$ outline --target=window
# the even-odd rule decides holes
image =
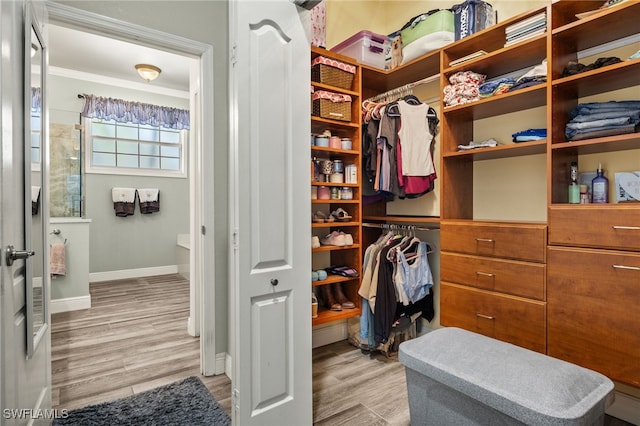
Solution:
[[[186,146],[187,130],[180,130],[144,124],[125,123],[112,120],[94,118],[85,120],[87,148],[87,173],[128,174],[155,176],[163,176],[186,177]]]

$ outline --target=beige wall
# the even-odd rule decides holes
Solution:
[[[356,33],[362,30],[368,30],[380,34],[389,34],[399,29],[411,18],[421,13],[434,9],[447,9],[462,2],[454,0],[431,0],[427,2],[423,0],[410,1],[400,0],[326,0],[327,30],[327,49],[332,47]],[[548,0],[534,0],[530,1],[510,0],[494,0],[489,2],[498,13],[498,20],[501,21],[516,15],[548,4]]]

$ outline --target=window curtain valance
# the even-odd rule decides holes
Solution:
[[[121,122],[147,125],[163,127],[174,129],[190,129],[190,118],[189,111],[176,108],[159,106],[138,102],[103,97],[87,94],[82,95],[85,102],[82,114],[83,117],[92,118],[96,118]]]
[[[42,106],[42,92],[40,87],[31,87],[31,108],[32,112],[37,112],[38,114],[41,110]]]

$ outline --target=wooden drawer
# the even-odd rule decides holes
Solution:
[[[546,316],[545,303],[458,285],[441,281],[441,293],[440,298],[441,312],[440,323],[445,326],[456,326],[542,353],[546,353]]]
[[[510,260],[506,260],[445,252],[441,252],[440,259],[440,275],[442,280],[455,283],[467,285],[488,290],[541,300],[545,300],[545,291],[546,269],[545,264]]]
[[[640,205],[599,206],[593,205],[576,207],[562,206],[553,206],[549,208],[548,221],[549,245],[579,246],[601,248],[609,248],[627,250],[640,251]]]
[[[548,255],[548,345],[549,355],[569,361],[600,372],[613,379],[636,387],[640,386],[640,294],[640,254],[631,252],[550,247]]]
[[[544,263],[546,252],[546,225],[542,224],[507,223],[467,221],[447,221],[441,223],[441,250],[475,255],[524,260]]]

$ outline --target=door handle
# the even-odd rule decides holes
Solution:
[[[15,260],[22,259],[26,259],[31,256],[35,256],[35,251],[21,250],[16,250],[13,245],[8,245],[6,249],[5,255],[7,266],[11,266]]]

